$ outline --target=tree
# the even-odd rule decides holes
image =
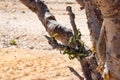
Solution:
[[[96,54],[89,57],[89,59],[87,58],[81,59],[80,57],[80,60],[86,80],[91,80],[95,79],[97,80],[101,80],[104,78],[106,80],[120,80],[119,76],[120,72],[120,65],[119,67],[120,61],[120,6],[120,1],[118,0],[75,0],[81,5],[81,9],[85,9],[87,18],[88,20],[88,28],[89,28],[93,44],[93,48],[95,48]],[[55,39],[60,40],[64,45],[68,45],[68,41],[69,41],[71,37],[75,35],[75,33],[72,33],[71,30],[64,27],[57,23],[56,19],[55,18],[50,12],[46,4],[41,0],[20,0],[20,1],[37,14],[40,20],[51,37],[55,37]],[[70,48],[69,51],[71,50],[77,52],[75,48],[73,47],[69,47]],[[60,45],[58,44],[57,44],[56,40],[54,40],[58,47]],[[57,48],[62,48],[66,46],[61,46]],[[77,44],[82,44],[78,42],[77,40]],[[85,50],[83,47],[84,51],[89,52]],[[74,22],[74,19],[71,21]],[[99,74],[100,72],[101,74],[101,75]],[[103,78],[100,78],[102,77],[103,75]],[[68,49],[68,47],[66,48]],[[95,65],[92,65],[93,64]],[[96,76],[93,76],[94,75]]]
[[[44,26],[46,30],[49,34],[49,35],[53,37],[54,36],[56,35],[56,39],[61,41],[63,44],[67,44],[70,37],[73,35],[71,30],[65,27],[64,27],[57,23],[56,19],[55,18],[50,12],[47,6],[44,2],[45,1],[40,0],[34,1],[36,0],[19,0],[34,12],[38,15],[38,17]]]
[[[120,44],[119,46],[120,42],[120,6],[119,8],[120,4],[119,0],[96,0],[96,1],[94,0],[98,5],[102,13],[104,21],[103,19],[103,23],[102,26],[104,30],[104,32],[105,32],[103,36],[105,39],[105,41],[106,47],[104,55],[105,55],[104,60],[105,61],[102,61],[104,65],[106,65],[105,67],[107,68],[110,74],[113,79],[114,80],[119,80],[120,78],[119,76],[120,72],[120,65],[119,67],[120,61]]]
[[[119,13],[120,15],[120,4],[119,0],[84,0],[84,2],[83,2],[85,6],[84,8],[86,9],[86,13],[88,18],[88,27],[92,30],[94,30],[89,32],[91,32],[91,33],[93,44],[93,45],[96,49],[97,57],[99,60],[98,59],[99,65],[105,65],[102,67],[106,67],[104,69],[104,74],[105,76],[108,75],[110,76],[110,80],[119,80],[120,78],[119,76],[120,72],[120,66],[116,66],[120,64],[120,48],[119,50],[120,46],[120,17]],[[81,0],[77,0],[80,4],[80,1],[83,1]],[[97,6],[97,11],[95,10],[96,8]],[[98,18],[94,19],[96,15],[96,17]],[[97,12],[98,14],[94,14],[95,13]],[[99,14],[100,12],[103,14]],[[98,32],[95,32],[93,31],[97,31]],[[94,16],[93,17],[93,18],[90,17]],[[93,11],[93,14],[92,13]],[[91,20],[93,21],[90,21]]]

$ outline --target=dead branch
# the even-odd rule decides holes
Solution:
[[[75,74],[80,80],[84,80],[84,78],[73,69],[75,68],[73,68],[69,66],[68,65],[69,70]]]
[[[66,9],[67,12],[68,10],[68,14],[70,18],[70,22],[72,26],[74,34],[75,35],[76,35],[77,29],[74,19],[75,19],[75,15],[72,11],[72,10],[71,6],[67,6]]]

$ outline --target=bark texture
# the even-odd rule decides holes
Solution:
[[[100,33],[103,20],[102,15],[100,10],[92,0],[75,0],[79,3],[77,4],[80,4],[80,6],[83,6],[85,10],[87,18],[88,22],[87,20],[89,30],[90,32],[91,38],[93,43],[93,47],[96,49],[97,44],[99,37],[99,35]]]
[[[80,4],[81,7],[80,8],[81,10],[85,8],[85,5],[84,0],[75,0],[79,3],[77,4]]]
[[[95,47],[97,52],[98,63],[99,63],[105,66],[103,75],[106,80],[105,75],[108,74],[110,75],[110,79],[107,80],[120,80],[119,74],[120,74],[120,43],[120,1],[118,0],[84,0],[85,8],[88,21],[88,27],[90,31],[91,36],[93,43],[93,47]],[[77,2],[82,0],[76,0]],[[101,12],[99,12],[100,10]],[[100,13],[102,12],[102,14]],[[104,18],[104,22],[103,20]]]
[[[94,0],[98,5],[102,13],[104,21],[103,21],[104,23],[103,28],[104,26],[105,34],[105,39],[106,47],[105,45],[106,50],[105,55],[105,61],[102,62],[106,63],[103,65],[106,65],[104,71],[105,75],[106,74],[106,70],[107,68],[107,73],[111,74],[110,75],[110,80],[120,80],[119,73],[120,75],[120,1],[118,0]],[[102,55],[101,58],[103,58]]]
[[[88,25],[88,26],[90,33],[93,44],[93,46],[96,50],[96,46],[98,41],[101,28],[102,24],[102,20],[101,16],[102,18],[101,13],[100,11],[94,3],[90,0],[87,0],[83,3],[85,3],[85,9],[88,22],[87,21]]]
[[[80,56],[76,59],[78,59],[82,67],[82,70],[84,75],[84,79],[88,80],[92,80],[93,78],[94,77],[90,75],[93,75],[90,73],[97,74],[92,72],[94,72],[94,68],[97,67],[94,65],[97,65],[97,63],[92,63],[94,66],[95,67],[92,66],[90,62],[92,62],[92,60],[94,56],[92,56],[92,58],[88,60],[87,58],[81,59]],[[75,16],[73,12],[72,13],[72,9],[69,5],[66,9],[68,12],[69,17],[70,15],[70,22],[72,26],[74,34],[74,36],[77,36],[77,31],[78,33],[77,28],[74,20],[75,18]],[[73,46],[72,47],[77,50],[78,50],[78,53],[79,51],[81,49],[80,46],[81,48],[81,43],[78,41],[76,41],[76,44],[72,44]],[[88,54],[90,54],[89,50],[88,52],[87,49],[86,50],[84,46],[83,52],[84,51],[83,53]],[[98,79],[100,78],[96,77],[97,76],[99,75],[95,75],[94,78],[95,80],[95,76],[97,80]],[[80,39],[80,38],[81,37],[77,38]],[[94,60],[96,61],[95,58]],[[71,50],[70,49],[70,51],[71,51]],[[75,52],[75,51],[74,50],[74,52]],[[79,53],[79,54],[80,54],[81,53]]]
[[[68,42],[70,38],[73,34],[71,30],[67,28],[62,26],[58,23],[57,22],[55,18],[50,12],[47,6],[44,1],[40,0],[20,0],[21,2],[34,12],[38,15],[38,17],[44,26],[46,30],[49,34],[51,37],[55,37],[58,41],[59,40],[64,44],[68,44]]]

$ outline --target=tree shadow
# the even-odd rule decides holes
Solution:
[[[81,80],[85,80],[84,79],[73,67],[67,66],[71,72]]]

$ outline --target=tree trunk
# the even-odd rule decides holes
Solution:
[[[103,28],[104,26],[105,31],[105,35],[104,33],[106,46],[106,51],[103,55],[105,55],[105,61],[103,61],[105,66],[104,73],[105,74],[109,74],[110,76],[110,80],[120,80],[120,1],[118,0],[94,0],[98,2],[95,2],[99,4],[98,5],[103,15],[104,23]],[[102,56],[100,57],[103,58]]]
[[[91,37],[94,49],[95,48],[96,49],[97,44],[99,37],[100,32],[102,24],[103,21],[101,12],[94,2],[91,1],[93,0],[75,0],[79,3],[77,4],[80,4],[80,6],[83,6],[85,10],[87,19],[88,21],[87,20],[89,30],[90,32]]]
[[[81,10],[85,8],[85,5],[84,0],[75,0],[79,3],[77,4],[80,4],[81,7],[80,8]]]
[[[88,22],[87,20],[89,30],[90,32],[91,37],[93,44],[93,46],[96,50],[96,46],[98,41],[101,28],[102,24],[102,19],[101,15],[102,17],[101,12],[94,3],[90,0],[87,0],[83,3],[85,3],[85,9],[87,18]]]
[[[110,79],[111,80],[120,80],[119,73],[120,75],[120,65],[119,67],[120,63],[120,1],[118,0],[92,0],[94,1],[90,0],[84,0],[85,8],[88,21],[88,27],[90,31],[91,36],[93,43],[93,47],[95,47],[96,48],[98,61],[101,64],[99,65],[104,65],[105,67],[104,72],[103,74],[105,78],[107,73],[108,75],[109,73]],[[98,21],[102,21],[102,17],[101,14],[100,14],[96,16],[95,13],[96,12],[95,10],[96,6],[93,4],[96,3],[102,13],[104,21],[102,22],[105,24],[101,24],[103,23]],[[82,0],[78,0],[76,1],[80,1]],[[99,13],[99,9],[97,12]],[[96,17],[99,16],[101,17]],[[102,25],[102,29],[101,27]]]
[[[103,34],[104,36],[104,31],[102,27],[103,20],[102,15],[100,10],[95,3],[91,0],[76,0],[80,5],[83,4],[84,4],[84,7],[86,14],[88,26],[90,33],[91,38],[93,47],[95,50],[96,52],[97,50],[97,54],[94,54],[98,56],[96,58],[95,56],[89,60],[88,61],[89,65],[93,65],[91,67],[91,73],[92,79],[98,80],[102,80],[102,78],[99,72],[96,71],[97,68],[99,63],[101,62],[99,58],[98,57],[102,55],[102,57],[106,55],[103,55],[104,51],[105,53],[105,44]],[[101,37],[100,39],[99,41],[99,37]],[[103,57],[102,60],[104,59]],[[99,50],[97,49],[99,48]],[[98,46],[99,44],[99,47]],[[95,62],[97,63],[94,63]],[[92,76],[93,75],[95,76]]]
[[[51,37],[55,37],[58,41],[59,40],[64,44],[68,44],[68,42],[70,38],[73,34],[71,30],[65,27],[64,27],[57,23],[56,19],[55,18],[50,12],[46,4],[41,0],[20,0],[20,1],[34,12],[37,14],[40,20],[44,26],[46,30],[49,34]]]

